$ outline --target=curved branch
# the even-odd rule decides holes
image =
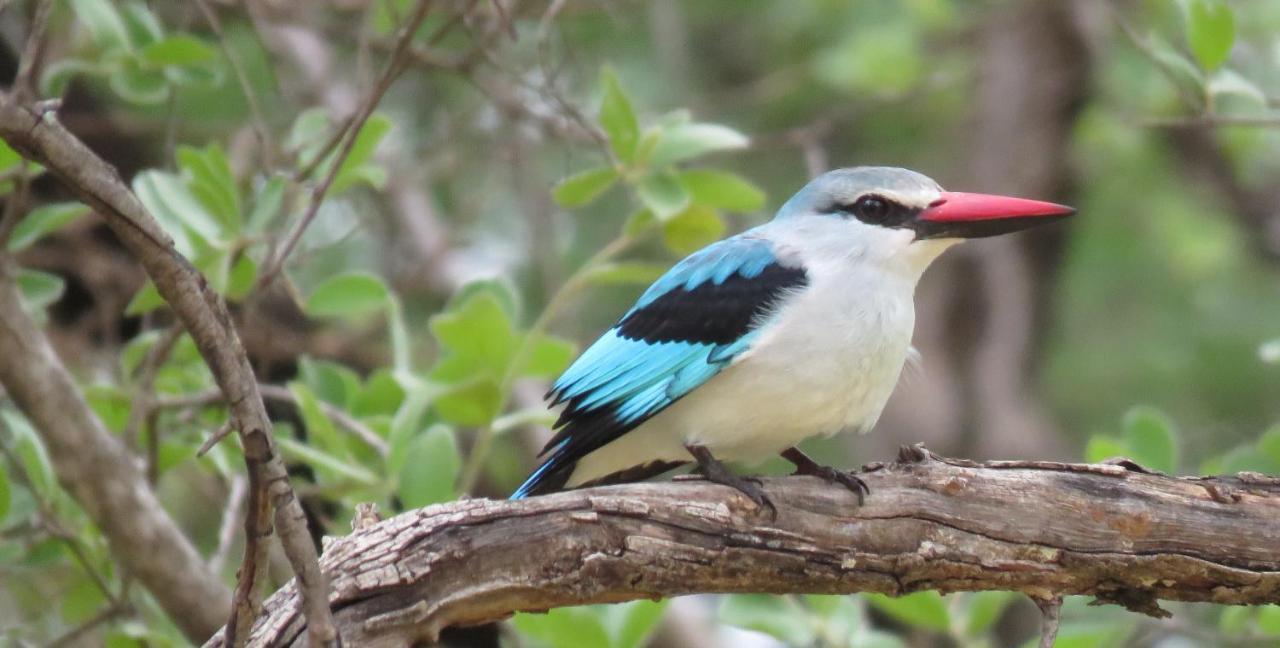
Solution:
[[[246,552],[233,602],[231,636],[243,636],[256,616],[266,565],[266,538],[273,533],[272,521],[294,571],[303,585],[314,645],[331,645],[336,638],[324,599],[327,584],[317,562],[317,555],[306,521],[272,437],[270,424],[255,376],[224,301],[190,262],[177,252],[169,236],[120,178],[116,170],[57,122],[56,118],[7,94],[0,94],[0,136],[25,157],[38,161],[68,186],[80,199],[101,214],[114,233],[134,255],[191,336],[226,399],[234,426],[240,433],[251,488],[245,525]]]
[[[766,487],[779,512],[773,520],[731,489],[693,480],[593,488],[518,501],[466,500],[408,512],[328,543],[321,564],[334,583],[329,602],[344,639],[358,645],[403,646],[436,639],[445,627],[492,622],[517,611],[711,592],[820,593],[1015,590],[1042,600],[1065,594],[1086,594],[1142,612],[1163,616],[1156,599],[1242,604],[1280,602],[1280,479],[1245,473],[1225,478],[1175,478],[1144,472],[1136,466],[1067,464],[1047,462],[972,462],[942,459],[918,448],[907,448],[900,463],[869,466],[862,475],[873,493],[860,509],[853,494],[806,476],[766,480]],[[299,644],[305,628],[293,583],[271,596],[249,642],[256,647]]]

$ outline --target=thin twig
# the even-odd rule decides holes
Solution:
[[[134,613],[132,606],[126,603],[111,603],[102,609],[92,617],[58,637],[48,644],[48,648],[58,648],[64,646],[71,646],[82,645],[81,640],[88,633],[101,625],[114,620],[119,617]]]
[[[227,499],[218,535],[218,544],[216,549],[209,560],[210,569],[216,573],[221,573],[231,549],[241,515],[240,511],[244,502],[247,488],[247,481],[243,475],[235,474],[230,478]]]
[[[228,436],[234,429],[234,425],[231,419],[228,419],[203,442],[196,452],[196,457],[202,457],[208,453],[211,449]]]
[[[324,401],[319,401],[319,406],[324,414],[351,433],[382,456],[386,457],[390,450],[387,442],[376,432],[341,408]],[[157,399],[152,406],[157,409],[185,409],[211,406],[221,403],[220,393],[213,390],[181,396]],[[265,399],[284,403],[297,407],[299,404],[292,391],[283,386],[268,384],[258,384],[258,390]]]
[[[419,0],[414,12],[402,28],[396,47],[382,75],[353,118],[340,130],[342,142],[322,181],[312,189],[308,206],[303,215],[271,259],[266,263],[257,283],[258,290],[270,285],[282,269],[289,255],[297,245],[305,231],[318,214],[319,209],[344,162],[354,146],[360,131],[394,81],[407,66],[411,41],[424,20],[432,4],[432,0]],[[307,177],[320,160],[327,158],[327,152],[322,150],[300,176]]]
[[[22,103],[30,102],[35,99],[35,89],[33,81],[40,67],[46,41],[46,27],[54,4],[52,0],[41,0],[37,7],[20,60],[19,65],[11,91],[15,99]]]
[[[1145,128],[1186,129],[1224,127],[1242,127],[1275,128],[1280,127],[1280,115],[1226,115],[1208,113],[1192,116],[1145,119],[1138,121],[1138,125]]]
[[[197,5],[217,37],[219,45],[235,75],[247,102],[250,111],[252,126],[260,147],[263,166],[263,170],[269,172],[274,168],[274,146],[270,138],[270,132],[265,117],[247,74],[237,54],[228,44],[219,19],[206,0],[196,0]]]
[[[1061,618],[1061,610],[1064,599],[1060,595],[1047,598],[1031,597],[1033,601],[1042,613],[1042,624],[1040,632],[1039,648],[1053,648],[1059,629]]]
[[[159,370],[167,360],[184,330],[180,324],[174,324],[163,332],[139,364],[135,371],[135,384],[133,392],[133,405],[126,423],[123,436],[132,449],[137,449],[144,425],[148,416],[154,408],[151,403],[154,398],[154,384]]]

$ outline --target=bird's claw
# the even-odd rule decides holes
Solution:
[[[710,466],[700,466],[699,471],[708,481],[730,487],[738,491],[750,499],[761,509],[768,509],[772,517],[776,517],[777,511],[776,507],[771,500],[763,491],[763,481],[757,477],[741,476],[734,474],[718,464]]]
[[[795,475],[808,475],[817,477],[831,483],[839,483],[858,497],[859,507],[865,503],[865,497],[871,493],[869,487],[863,479],[853,473],[842,471],[828,466],[815,465],[796,468]]]

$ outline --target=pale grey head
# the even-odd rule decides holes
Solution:
[[[814,178],[781,207],[776,216],[775,222],[808,217],[827,217],[843,219],[858,229],[912,231],[916,240],[946,238],[979,238],[1016,231],[1075,213],[1073,209],[1058,204],[1002,196],[944,191],[938,183],[924,175],[904,168],[867,166],[837,169]]]

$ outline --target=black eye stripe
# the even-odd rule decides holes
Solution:
[[[911,220],[920,209],[908,207],[894,200],[878,194],[864,194],[852,203],[836,205],[833,210],[847,217],[851,217],[868,224],[895,228],[908,227]]]

